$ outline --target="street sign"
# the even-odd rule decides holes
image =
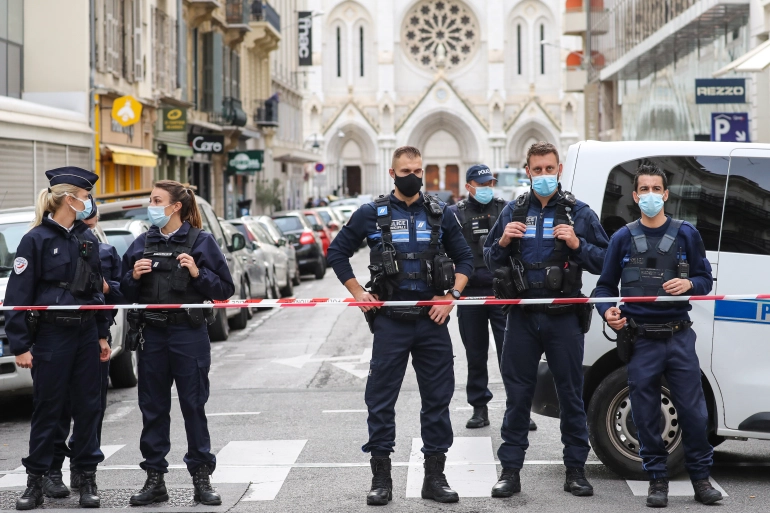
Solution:
[[[746,103],[746,82],[744,78],[733,78],[729,79],[695,79],[696,104],[717,104],[740,103]]]
[[[229,173],[242,174],[251,174],[262,171],[264,159],[264,150],[247,150],[245,151],[232,151],[228,153],[228,163],[227,170]]]
[[[749,131],[749,118],[747,113],[712,113],[711,122],[711,141],[724,142],[750,142]]]
[[[188,142],[195,153],[214,154],[224,154],[224,135],[212,135],[192,134],[188,134]]]
[[[121,127],[128,127],[140,121],[142,112],[142,104],[132,96],[128,95],[115,99],[112,106],[111,116]]]
[[[325,168],[324,164],[319,162],[315,164],[314,168],[317,173],[323,173],[325,169]]]
[[[187,130],[187,126],[186,122],[187,116],[187,110],[184,108],[179,108],[175,107],[173,108],[163,108],[162,113],[163,131],[170,132],[183,132]]]

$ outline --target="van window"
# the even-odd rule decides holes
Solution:
[[[610,173],[606,184],[601,216],[602,225],[609,236],[625,225],[640,217],[640,211],[633,198],[633,180],[636,170],[641,163],[651,163],[663,169],[668,178],[669,196],[664,208],[667,215],[690,222],[699,230],[707,250],[718,251],[720,223],[729,161],[729,157],[697,156],[699,157],[664,156],[632,160],[614,167]]]
[[[733,157],[730,162],[730,173],[728,182],[720,251],[749,254],[770,255],[770,158]]]

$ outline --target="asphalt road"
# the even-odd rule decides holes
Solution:
[[[231,333],[229,341],[212,344],[211,396],[207,406],[213,451],[217,454],[218,468],[213,477],[225,501],[221,508],[208,508],[192,503],[191,480],[183,464],[186,442],[182,416],[177,406],[172,409],[172,450],[167,459],[172,466],[167,478],[172,498],[171,503],[138,509],[145,511],[330,512],[366,510],[365,497],[371,478],[367,456],[360,449],[367,439],[366,415],[363,395],[372,340],[360,311],[342,306],[261,310],[245,330]],[[490,404],[491,426],[473,431],[463,427],[471,412],[465,401],[466,362],[454,314],[450,328],[455,348],[456,391],[451,406],[455,443],[449,455],[448,480],[461,495],[459,504],[441,505],[418,498],[421,479],[419,412],[420,398],[413,369],[409,368],[397,406],[397,443],[393,461],[394,499],[388,508],[400,511],[441,511],[472,512],[520,509],[536,512],[596,512],[645,511],[644,496],[634,496],[632,484],[616,477],[591,454],[587,474],[595,489],[595,497],[578,499],[564,492],[558,420],[535,416],[540,429],[531,434],[527,463],[522,473],[522,493],[510,499],[491,499],[488,493],[501,467],[494,463],[504,408],[504,393],[494,354],[490,354],[491,389],[496,396]],[[134,389],[110,390],[102,444],[107,456],[97,475],[104,508],[126,508],[129,495],[143,484],[144,474],[139,468],[141,419]],[[729,496],[714,511],[770,511],[770,446],[757,441],[728,441],[716,449],[714,480]],[[12,508],[25,477],[18,469],[27,447],[31,407],[29,398],[0,399],[0,510]],[[342,297],[347,294],[330,269],[323,280],[306,279],[295,291],[297,297]],[[681,484],[682,496],[671,497],[669,509],[695,511],[709,509],[693,501],[691,488],[686,480]],[[360,281],[365,281],[367,258],[363,251],[353,259]],[[75,499],[47,500],[45,509],[76,508]]]

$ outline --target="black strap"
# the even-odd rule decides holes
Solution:
[[[646,253],[648,249],[647,239],[644,233],[641,228],[640,220],[636,220],[626,225],[630,233],[631,233],[635,249],[637,254]]]
[[[683,220],[678,220],[672,219],[668,228],[666,232],[659,242],[657,246],[657,251],[662,254],[667,254],[676,240],[679,231],[683,223]]]
[[[427,195],[423,195],[426,206],[428,222],[431,227],[431,234],[430,243],[431,247],[436,248],[440,247],[440,232],[443,215],[443,209],[441,215],[434,215],[430,209],[430,204],[434,202],[438,203],[432,196],[425,194]]]
[[[377,215],[377,224],[381,231],[382,242],[392,244],[391,224],[392,220],[391,212],[390,197],[386,195],[380,195],[374,202]]]

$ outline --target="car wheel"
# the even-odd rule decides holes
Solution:
[[[227,320],[231,330],[240,330],[246,328],[248,321],[248,308],[239,308],[238,314]],[[241,290],[241,299],[248,299],[246,286],[242,283]]]
[[[214,342],[227,340],[229,336],[229,325],[226,314],[225,309],[217,309],[216,317],[214,323],[208,326],[209,339]]]
[[[136,387],[138,380],[138,365],[136,352],[126,350],[124,345],[124,350],[116,357],[110,361],[109,372],[111,381],[114,388],[127,388]]]
[[[321,256],[316,266],[314,276],[318,280],[323,279],[326,271],[325,257]]]
[[[632,418],[627,371],[623,366],[605,378],[596,390],[591,400],[587,413],[590,441],[594,451],[602,462],[623,479],[648,480],[648,475],[642,468],[637,430]],[[682,442],[682,432],[679,426],[678,413],[672,402],[668,388],[661,386],[661,410],[662,414],[661,433],[669,455],[667,463],[669,473],[672,477],[684,471],[684,450]]]
[[[296,262],[295,277],[294,275],[293,285],[298,287],[301,283],[301,273],[298,262],[297,264]]]
[[[244,286],[245,290],[244,297],[247,300],[252,299],[249,282],[247,281]],[[252,307],[246,307],[245,310],[247,314],[247,317],[249,320],[253,318],[254,312],[254,308]]]
[[[281,296],[282,297],[291,297],[293,294],[293,283],[291,279],[290,278],[289,272],[287,269],[286,286],[280,290]]]

